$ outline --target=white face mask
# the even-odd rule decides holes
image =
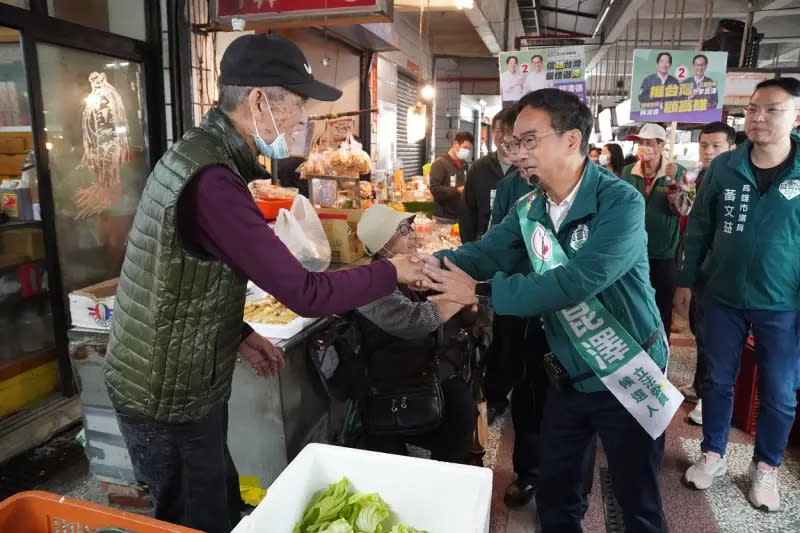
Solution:
[[[461,160],[465,160],[469,158],[471,154],[471,150],[464,148],[460,148],[457,153],[456,156]]]
[[[603,166],[607,166],[610,162],[610,156],[607,154],[601,154],[598,159],[598,163]]]

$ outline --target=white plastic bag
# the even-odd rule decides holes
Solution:
[[[298,195],[294,200],[290,211],[280,209],[274,228],[275,233],[295,257],[307,270],[319,272],[327,269],[330,264],[331,256],[331,251],[329,243],[318,216],[312,205],[306,197]]]

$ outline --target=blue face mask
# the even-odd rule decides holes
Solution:
[[[260,154],[271,159],[283,159],[289,157],[289,149],[284,134],[280,133],[270,145],[259,134],[254,116],[251,111],[251,116],[253,120],[255,132],[254,139],[257,148]],[[276,133],[278,130],[268,102],[267,101],[268,109]]]

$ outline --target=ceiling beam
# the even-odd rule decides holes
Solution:
[[[583,17],[593,19],[595,19],[600,15],[591,13],[578,11],[564,9],[547,6],[542,5],[538,8],[542,11],[552,12],[561,14],[570,15],[578,17]]]
[[[772,17],[780,17],[800,14],[800,8],[793,7],[791,8],[780,8],[756,10],[755,12],[754,21]],[[728,12],[713,12],[712,20],[727,18],[738,19],[744,19],[747,15],[747,11],[730,11]],[[640,15],[640,20],[662,20],[663,16],[657,13],[653,14],[648,13]],[[703,12],[688,12],[683,15],[683,19],[703,19]]]
[[[615,42],[624,32],[627,27],[635,17],[637,12],[645,1],[643,0],[631,0],[622,10],[621,14],[610,28],[606,26],[607,31],[604,32],[605,36],[605,42]],[[608,44],[603,44],[588,63],[585,70],[589,71],[593,70],[612,46]],[[607,17],[606,22],[610,22]]]
[[[792,5],[796,6],[796,2],[793,0],[773,0],[766,3],[754,14],[753,22],[756,23],[769,16],[771,16],[770,11],[781,11],[785,8]]]

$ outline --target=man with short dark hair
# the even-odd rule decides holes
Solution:
[[[460,131],[454,136],[451,146],[448,151],[440,155],[431,165],[430,176],[430,188],[435,203],[434,216],[444,221],[453,223],[457,221],[459,213],[462,208],[463,196],[466,180],[467,162],[471,157],[474,144],[474,136],[466,131]]]
[[[515,171],[507,157],[502,145],[504,137],[503,120],[505,110],[496,113],[491,122],[491,133],[496,151],[480,158],[469,167],[464,190],[464,207],[459,217],[459,229],[462,242],[471,242],[480,239],[488,229],[496,192],[496,185],[501,179]]]
[[[705,379],[706,368],[705,359],[705,338],[702,325],[704,304],[702,275],[698,275],[694,285],[689,317],[690,328],[695,337],[697,353],[695,374],[693,384],[683,388],[682,392],[689,401],[697,401],[697,406],[689,413],[689,421],[702,426],[702,401],[699,394]],[[695,191],[699,191],[706,173],[713,159],[725,152],[735,150],[735,129],[721,122],[713,122],[704,126],[699,137],[699,146],[700,160],[698,166],[700,170],[694,183]],[[693,204],[693,198],[689,193],[690,184],[683,183],[679,194],[683,198],[677,201],[682,204],[681,211],[689,212]]]
[[[512,211],[479,241],[422,258],[431,281],[423,285],[440,293],[431,300],[474,303],[489,302],[499,315],[541,316],[552,354],[544,358],[552,382],[544,412],[537,506],[543,533],[581,532],[584,457],[595,433],[599,435],[606,453],[616,495],[622,507],[626,525],[632,532],[663,533],[664,527],[658,479],[664,454],[664,429],[678,407],[680,396],[663,375],[669,353],[649,282],[643,197],[632,187],[586,157],[593,120],[588,107],[573,94],[555,89],[542,89],[522,98],[512,141],[506,143],[525,176],[537,183],[537,190],[519,200]],[[633,378],[608,377],[606,340],[615,345],[624,337],[631,340],[616,364],[637,367],[636,374],[654,380],[664,401],[654,406]],[[529,258],[530,273],[514,273],[521,260]],[[635,364],[626,350],[637,354]]]
[[[693,70],[694,76],[682,84],[682,90],[687,83],[690,87],[689,91],[681,91],[681,95],[686,99],[699,100],[706,100],[705,109],[712,109],[716,108],[718,103],[717,82],[712,79],[705,76],[705,73],[708,66],[708,57],[704,54],[697,54],[693,59]]]
[[[759,83],[746,109],[745,128],[749,139],[735,151],[720,154],[709,166],[690,216],[683,270],[679,275],[674,307],[686,317],[700,272],[705,283],[703,331],[707,369],[700,393],[703,400],[703,437],[701,458],[685,472],[685,481],[698,489],[706,489],[728,470],[725,457],[733,405],[733,388],[739,369],[741,352],[751,330],[757,347],[759,411],[754,454],[748,473],[752,484],[747,498],[757,508],[769,511],[779,510],[778,471],[795,417],[800,359],[800,216],[800,139],[792,131],[800,122],[800,81],[793,78],[778,78]]]
[[[547,75],[543,68],[544,64],[543,56],[537,54],[532,57],[530,70],[525,76],[525,82],[523,87],[522,94],[524,95],[539,89],[548,88],[553,86],[552,80],[547,80]]]
[[[657,69],[655,73],[648,76],[644,79],[640,88],[639,101],[643,103],[662,101],[666,98],[667,87],[674,86],[675,98],[679,93],[679,83],[677,79],[668,73],[672,65],[672,57],[670,53],[666,52],[662,52],[658,54],[656,63]]]
[[[289,140],[306,127],[305,100],[334,101],[342,92],[314,79],[306,59],[296,45],[276,35],[257,34],[240,37],[232,42],[221,59],[219,104],[210,110],[197,128],[192,128],[161,157],[148,178],[136,213],[120,277],[104,369],[105,383],[138,481],[148,486],[158,519],[212,533],[229,533],[239,521],[241,503],[238,475],[227,446],[228,402],[238,353],[247,360],[259,376],[274,376],[285,363],[279,350],[242,322],[248,278],[300,316],[326,316],[354,309],[391,293],[397,284],[421,281],[421,265],[408,254],[345,272],[308,273],[269,227],[248,189],[248,181],[269,176],[257,160],[257,153],[277,160],[290,156]]]
[[[515,56],[509,56],[506,61],[506,70],[500,74],[500,85],[502,97],[502,103],[503,107],[509,106],[521,98],[524,82],[524,78],[522,74],[518,69],[518,58]]]

